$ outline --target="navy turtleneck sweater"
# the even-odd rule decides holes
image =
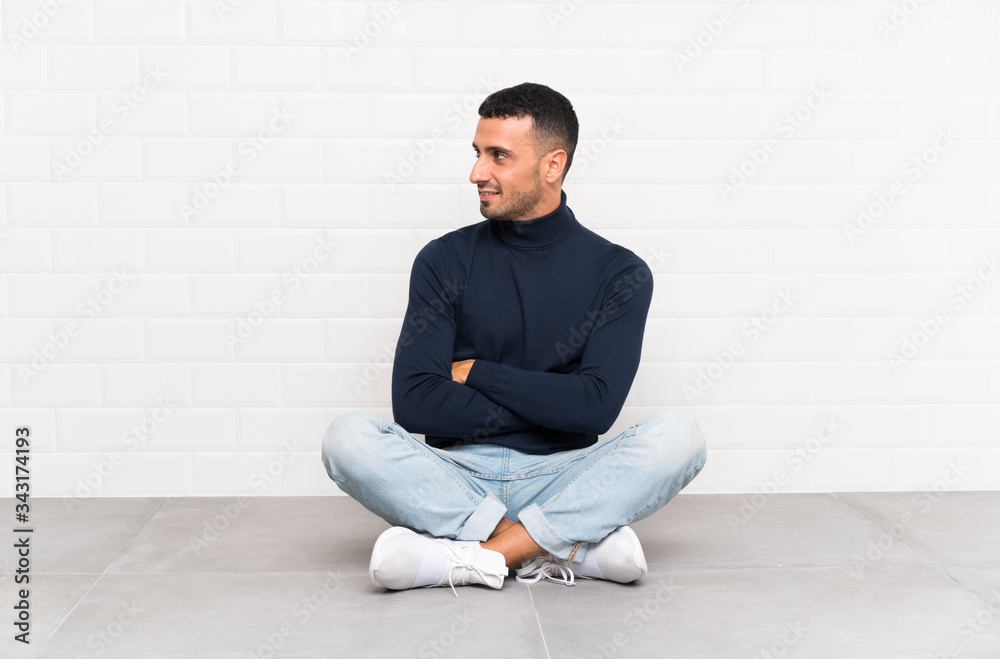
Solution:
[[[579,224],[561,192],[561,203],[552,213],[527,221],[487,220],[455,230],[431,241],[419,252],[412,266],[408,305],[396,351],[392,374],[392,404],[395,421],[411,433],[424,434],[427,444],[437,447],[474,442],[498,444],[530,453],[544,454],[590,446],[614,424],[635,377],[652,290],[652,273],[644,261],[628,249],[612,243]],[[452,381],[451,362],[475,358],[465,384]]]

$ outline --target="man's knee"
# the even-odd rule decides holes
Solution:
[[[652,417],[648,422],[652,424],[646,432],[649,450],[655,453],[655,462],[662,466],[673,465],[700,470],[707,460],[707,445],[700,428],[692,416],[683,411],[666,411]]]
[[[358,411],[351,411],[337,417],[329,426],[323,438],[322,445],[322,453],[323,461],[333,478],[332,470],[343,464],[350,464],[356,461],[356,453],[370,436],[374,432],[380,432],[382,419],[373,415]]]
[[[701,430],[694,418],[685,412],[674,411],[674,426],[676,429],[674,435],[680,442],[683,437],[683,442],[687,447],[689,453],[693,459],[703,464],[707,456],[707,443]]]

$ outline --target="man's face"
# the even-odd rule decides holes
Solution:
[[[479,191],[480,211],[485,218],[498,220],[530,220],[545,214],[537,209],[542,205],[543,190],[540,172],[541,158],[531,134],[533,121],[530,116],[515,118],[480,118],[473,142],[473,147],[477,158],[470,175],[470,181],[476,184]]]

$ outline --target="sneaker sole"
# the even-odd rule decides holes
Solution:
[[[371,559],[370,558],[369,573],[370,579],[373,585],[379,588],[389,589],[388,587],[378,582],[375,576],[375,571],[381,567],[382,559],[382,547],[385,542],[390,539],[402,535],[410,534],[417,535],[411,530],[404,527],[391,527],[380,534],[373,548]]]

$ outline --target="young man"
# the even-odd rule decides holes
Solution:
[[[394,422],[355,411],[334,420],[323,439],[323,460],[328,473],[341,489],[394,526],[375,541],[369,572],[374,585],[391,589],[476,583],[500,589],[510,567],[517,567],[518,581],[548,579],[571,585],[576,577],[601,578],[624,583],[640,580],[648,571],[640,543],[628,524],[658,511],[700,472],[706,460],[705,441],[693,420],[679,412],[666,412],[647,418],[617,435],[598,440],[615,422],[636,375],[653,283],[651,271],[641,258],[582,226],[568,207],[561,186],[577,145],[578,120],[568,99],[544,85],[525,83],[493,93],[483,101],[472,147],[476,158],[469,179],[479,190],[480,212],[486,219],[431,240],[417,255],[411,273],[408,304],[391,374]],[[425,434],[424,443],[410,433]]]

